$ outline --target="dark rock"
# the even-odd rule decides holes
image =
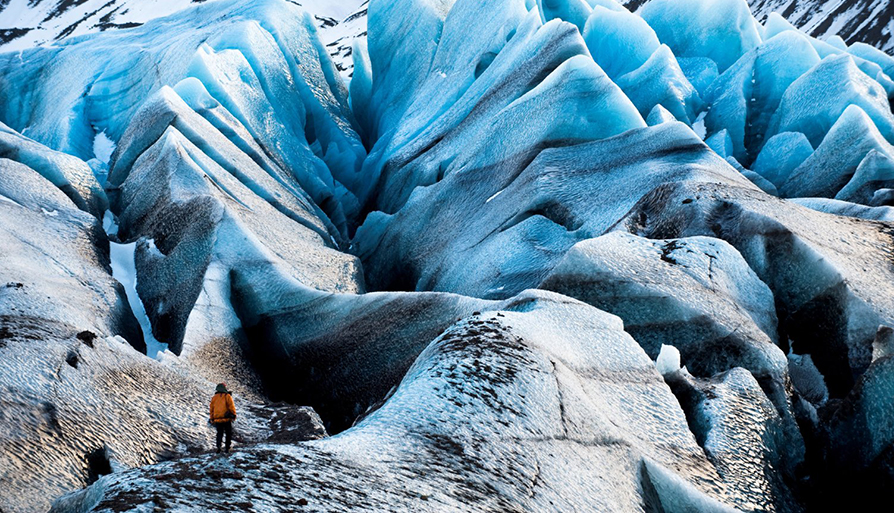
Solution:
[[[97,336],[96,334],[88,330],[79,332],[76,336],[76,338],[89,347],[94,347],[93,343]]]

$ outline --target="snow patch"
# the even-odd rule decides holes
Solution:
[[[671,374],[681,369],[681,358],[679,350],[673,346],[662,344],[658,357],[656,359],[655,364],[658,371],[663,375]]]
[[[162,355],[168,348],[167,344],[156,340],[152,332],[151,323],[136,288],[137,284],[137,277],[135,265],[135,252],[137,241],[125,244],[110,242],[110,257],[113,276],[125,289],[128,302],[142,330],[147,349],[146,353],[149,357],[160,360]],[[118,226],[114,218],[108,210],[102,219],[108,235],[117,234]],[[154,248],[154,242],[151,238],[148,242],[150,246]]]
[[[698,116],[696,120],[692,125],[693,131],[698,135],[700,139],[705,140],[706,134],[705,119],[707,112],[701,112]]]
[[[104,130],[96,133],[93,143],[93,151],[96,159],[105,164],[108,165],[112,154],[114,152],[116,145],[106,134]]]
[[[25,207],[16,201],[8,197],[1,194],[0,195],[0,201],[10,203],[17,206],[24,208],[26,208]]]

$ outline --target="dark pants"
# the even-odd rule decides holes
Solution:
[[[221,448],[222,439],[226,434],[225,443],[225,448],[226,452],[229,452],[231,444],[232,434],[232,421],[223,422],[215,423],[216,431],[216,447],[219,452]]]

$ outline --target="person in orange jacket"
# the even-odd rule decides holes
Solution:
[[[215,394],[212,399],[210,405],[210,421],[216,428],[216,441],[217,453],[221,453],[221,444],[224,434],[226,438],[225,447],[226,453],[230,450],[232,434],[232,423],[236,416],[235,406],[230,391],[227,390],[226,383],[219,383],[216,388]]]

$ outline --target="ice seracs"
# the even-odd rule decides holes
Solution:
[[[820,42],[774,16],[759,25],[742,0],[653,1],[636,14],[611,0],[373,0],[369,6],[369,38],[328,46],[315,18],[285,0],[216,0],[128,29],[68,40],[0,58],[0,234],[12,250],[0,254],[0,283],[0,366],[25,363],[26,374],[1,373],[0,380],[26,412],[0,424],[0,448],[9,425],[35,455],[34,464],[15,459],[14,478],[0,484],[27,500],[45,488],[42,507],[63,492],[83,487],[111,467],[116,472],[55,503],[57,511],[110,510],[122,504],[212,509],[221,500],[271,509],[292,509],[299,497],[318,510],[394,509],[800,511],[842,482],[890,483],[889,383],[890,328],[894,323],[890,231],[893,59],[837,38]],[[196,454],[207,433],[193,420],[211,383],[231,383],[247,408],[244,446],[227,461]],[[137,277],[129,302],[109,255],[132,246],[125,259]],[[350,89],[333,54],[355,61]],[[296,423],[318,438],[324,426],[338,436],[305,444]],[[80,410],[108,403],[106,425]],[[75,428],[88,444],[62,451]],[[56,478],[45,473],[47,460],[69,468]],[[170,407],[157,413],[148,398],[154,393]],[[137,322],[169,351],[157,352]],[[136,443],[148,422],[153,444]],[[0,509],[24,510],[19,500]]]
[[[746,367],[759,378],[778,381],[775,386],[784,389],[786,358],[776,345],[777,323],[772,292],[758,278],[734,248],[723,241],[704,237],[663,240],[647,240],[625,232],[613,232],[603,236],[577,243],[539,286],[576,298],[621,317],[625,324],[625,330],[633,336],[651,358],[657,358],[663,345],[671,345],[678,349],[689,370],[701,376],[710,376],[737,366]]]
[[[294,489],[310,505],[329,510],[387,507],[410,508],[418,505],[469,512],[483,508],[519,510],[608,508],[620,511],[641,511],[643,506],[685,510],[730,511],[740,495],[727,488],[687,428],[685,414],[649,358],[623,329],[619,319],[582,303],[548,292],[531,290],[493,312],[459,321],[427,344],[388,401],[352,429],[336,437],[294,446],[260,446],[235,454],[222,466],[206,457],[170,462],[140,470],[106,476],[86,491],[57,501],[56,511],[105,511],[122,500],[139,506],[159,497],[171,506],[211,507],[222,500],[243,501],[279,508],[295,502]],[[213,495],[204,492],[214,483],[212,475],[228,475],[232,484]],[[154,479],[159,475],[176,475],[176,480]],[[329,486],[338,486],[341,492],[333,495]],[[262,471],[273,477],[259,479]]]

